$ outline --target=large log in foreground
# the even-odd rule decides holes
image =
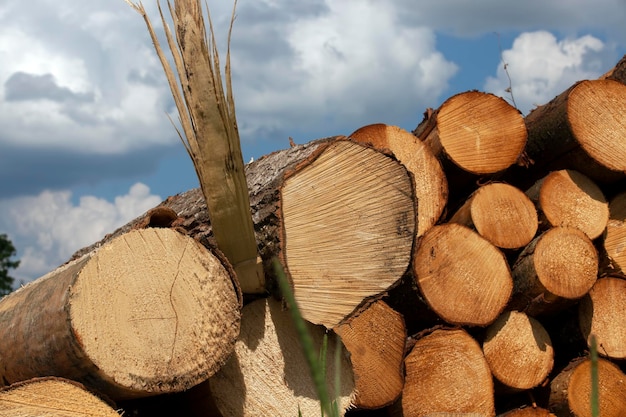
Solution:
[[[38,378],[22,382],[0,389],[0,415],[18,417],[82,417],[86,416],[101,417],[120,417],[110,404],[89,391],[83,386],[73,381],[59,378],[49,377],[46,378]]]
[[[98,249],[58,269],[3,298],[0,304],[0,381],[7,384],[42,376],[59,376],[79,381],[115,399],[138,397],[185,390],[214,374],[231,353],[239,331],[240,315],[240,294],[231,268],[221,255],[212,253],[192,239],[171,229],[152,228],[131,231],[112,240]]]

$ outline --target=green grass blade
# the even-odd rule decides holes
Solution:
[[[596,339],[594,334],[590,335],[590,339],[591,373],[591,413],[592,417],[600,417],[599,404],[599,386],[598,363],[598,353]]]

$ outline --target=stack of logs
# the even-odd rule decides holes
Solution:
[[[206,206],[198,189],[177,195],[93,245],[76,253],[72,261],[0,301],[0,386],[0,415],[205,416],[320,416],[320,408],[293,322],[275,287],[273,260],[278,258],[293,287],[295,298],[318,348],[327,337],[326,377],[343,413],[348,416],[508,416],[591,416],[591,342],[597,340],[600,417],[626,416],[626,84],[626,58],[601,79],[580,81],[548,103],[534,110],[525,118],[502,98],[473,90],[450,97],[438,110],[429,110],[414,132],[381,124],[365,126],[346,137],[325,138],[268,155],[246,166],[253,219],[269,285],[266,296],[241,294],[234,271],[214,245]]]

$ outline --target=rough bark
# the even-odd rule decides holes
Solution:
[[[604,183],[624,178],[626,170],[626,142],[622,139],[626,134],[626,122],[622,116],[626,111],[626,85],[613,80],[586,80],[577,83],[548,103],[533,110],[525,119],[528,130],[528,141],[526,151],[530,159],[534,161],[534,165],[522,175],[533,181],[543,176],[550,170],[569,168],[577,170],[597,181]]]
[[[549,334],[541,324],[536,319],[529,317],[524,313],[515,311],[506,311],[494,323],[487,328],[486,335],[483,345],[483,351],[491,371],[495,378],[507,387],[516,390],[523,390],[530,389],[539,385],[547,378],[552,369],[554,362],[554,352]]]
[[[432,413],[475,413],[485,416],[495,416],[493,385],[491,373],[479,345],[468,333],[461,329],[453,330],[438,329],[418,340],[405,360],[406,377],[402,397],[402,411],[404,417],[436,415]]]
[[[590,346],[590,335],[595,335],[598,346],[598,353],[612,359],[626,359],[626,279],[622,274],[600,278],[589,292],[581,301],[579,308],[579,316],[580,328],[583,336]]]
[[[485,326],[493,322],[503,310],[509,299],[513,286],[511,274],[505,257],[495,246],[467,227],[454,223],[450,223],[432,227],[422,239],[414,255],[413,264],[414,275],[421,292],[431,309],[448,323]]]
[[[118,413],[110,402],[102,399],[78,383],[60,378],[48,377],[28,380],[0,389],[0,415],[5,416],[34,417],[81,417],[85,416],[104,417],[120,417]]]
[[[534,237],[538,228],[538,219],[537,212],[533,203],[522,191],[510,185],[503,183],[490,183],[481,187],[475,192],[470,197],[457,211],[448,222],[458,223],[473,228],[482,236],[496,246],[505,249],[516,249],[526,246]]]
[[[537,182],[525,192],[536,205],[540,213],[541,223],[545,225],[544,229],[551,226],[557,226],[574,227],[584,232],[589,238],[593,240],[600,236],[605,229],[609,219],[609,208],[608,203],[601,189],[591,179],[577,171],[567,169],[552,172]]]
[[[550,388],[549,408],[559,417],[592,417],[591,410],[591,359],[575,360],[552,380]],[[600,358],[598,362],[599,404],[599,415],[603,417],[621,417],[626,415],[626,376],[617,365]]]
[[[591,240],[580,230],[568,227],[554,227],[537,237],[521,252],[512,269],[513,278],[515,283],[514,293],[508,308],[523,311],[533,316],[549,313],[565,308],[574,301],[583,297],[591,288],[596,281],[598,272],[598,254]]]
[[[170,229],[150,228],[131,231],[115,238],[99,248],[57,269],[2,299],[0,303],[0,381],[7,384],[42,376],[59,376],[79,381],[115,399],[138,397],[185,390],[202,381],[217,371],[231,353],[239,331],[240,313],[240,295],[231,266],[217,251],[212,253],[192,239]]]
[[[234,353],[218,373],[208,380],[209,385],[217,406],[223,416],[234,417],[297,416],[299,409],[304,417],[320,416],[320,405],[290,312],[284,310],[279,302],[269,298],[255,301],[245,306],[242,312],[242,327],[240,336],[236,343]],[[334,368],[335,338],[330,333],[328,343],[326,376],[330,394],[335,392],[334,378],[336,372],[340,372],[339,402],[342,415],[348,409],[354,397],[354,382],[351,364],[347,355],[342,354],[341,369]],[[321,349],[325,328],[308,324],[308,330],[312,335],[316,347]]]
[[[447,203],[448,191],[447,181],[439,160],[435,157],[429,147],[409,132],[398,127],[381,124],[372,124],[361,128],[352,133],[349,137],[358,142],[368,144],[382,151],[390,151],[407,170],[412,175],[415,195],[418,202],[417,229],[416,237],[420,237],[439,220]]]
[[[350,354],[355,376],[355,384],[356,396],[354,402],[355,406],[362,409],[375,409],[391,404],[400,396],[404,383],[403,363],[405,342],[407,336],[404,321],[401,315],[388,306],[385,302],[379,300],[369,305],[364,311],[334,329],[339,336]]]
[[[623,83],[621,84],[626,84],[626,54],[615,66],[601,77],[601,79],[610,79]]]

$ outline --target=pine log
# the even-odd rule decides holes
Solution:
[[[381,299],[369,305],[364,311],[336,327],[335,331],[340,337],[350,355],[355,377],[355,386],[356,394],[354,405],[361,409],[375,409],[391,404],[400,396],[404,383],[403,362],[406,337],[406,328],[402,316],[391,308]]]
[[[305,320],[333,328],[367,297],[378,295],[399,280],[408,267],[416,228],[417,207],[410,176],[402,165],[390,156],[342,137],[332,137],[311,142],[267,155],[246,166],[253,220],[270,292],[276,290],[272,260],[277,257],[282,261]],[[174,224],[205,245],[212,243],[212,231],[205,203],[199,188],[166,199],[161,206],[171,209],[179,215]],[[145,221],[141,216],[111,234],[116,235]],[[108,237],[94,246],[101,245]]]
[[[626,280],[623,275],[616,275],[599,278],[590,291],[581,301],[579,305],[579,319],[581,331],[589,346],[591,342],[591,334],[595,335],[598,346],[598,353],[611,359],[626,359]]]
[[[574,227],[583,231],[589,238],[593,240],[600,236],[606,228],[609,218],[609,208],[608,203],[601,189],[591,179],[577,171],[567,169],[552,172],[538,181],[525,192],[529,198],[536,204],[541,216],[540,222],[545,225],[544,229],[551,226],[561,226]]]
[[[0,389],[0,415],[4,416],[35,417],[81,417],[85,416],[104,417],[116,417],[120,416],[108,401],[102,399],[77,382],[55,377],[33,379],[17,383]]]
[[[527,140],[527,133],[523,118],[519,111],[510,105],[503,99],[492,94],[475,91],[468,91],[451,97],[445,101],[437,111],[426,113],[424,120],[413,133],[427,144],[436,156],[448,159],[465,171],[479,175],[496,173],[504,170],[518,161]]]
[[[483,351],[492,373],[496,379],[507,387],[514,390],[525,390],[538,386],[547,378],[552,369],[554,362],[554,352],[550,336],[540,322],[524,313],[515,311],[506,311],[494,323],[487,328],[486,335],[483,345]]]
[[[533,203],[522,191],[515,187],[504,183],[489,183],[476,190],[457,212],[450,218],[449,222],[458,223],[473,228],[482,236],[496,246],[505,249],[516,249],[526,246],[534,237],[538,228],[538,219],[537,212]]]
[[[208,380],[209,385],[217,406],[223,416],[234,417],[297,416],[299,409],[304,417],[320,416],[320,405],[290,312],[284,310],[278,301],[269,298],[257,300],[245,306],[242,311],[241,334],[235,345],[234,353],[218,373]],[[354,399],[354,382],[351,364],[347,355],[342,354],[341,369],[334,369],[335,338],[331,332],[328,336],[327,362],[326,373],[330,396],[335,392],[334,378],[336,372],[340,372],[339,403],[342,414],[348,409]],[[316,347],[321,348],[323,338],[326,332],[323,327],[310,324],[307,327],[313,338]]]
[[[29,284],[2,299],[0,303],[0,381],[9,384],[40,376],[58,376],[82,382],[115,400],[185,390],[202,381],[217,371],[231,353],[239,331],[240,315],[240,296],[231,267],[217,251],[211,252],[192,239],[171,229],[152,228],[132,231],[117,237],[101,247]]]
[[[420,242],[413,259],[413,270],[416,281],[424,298],[433,311],[450,324],[486,326],[493,322],[501,313],[509,300],[513,286],[511,274],[505,257],[494,245],[467,227],[454,223],[434,226],[426,233]]]
[[[582,231],[569,227],[553,227],[536,238],[522,251],[512,267],[512,272],[515,285],[514,293],[508,308],[523,311],[532,316],[554,312],[562,309],[570,305],[572,301],[582,298],[591,288],[596,281],[598,272],[598,255],[592,241]]]
[[[569,168],[577,170],[597,181],[604,183],[624,179],[626,171],[626,143],[623,139],[626,135],[626,85],[610,79],[603,80],[586,80],[577,83],[545,105],[535,108],[525,119],[528,130],[528,143],[525,149],[529,157],[536,164],[525,174],[533,181],[543,176],[550,170]]]
[[[626,84],[626,54],[615,66],[601,77],[601,79],[610,79],[623,83],[621,84]]]
[[[557,417],[549,411],[543,408],[537,407],[523,407],[525,408],[520,408],[513,410],[508,411],[502,414],[499,414],[498,417]]]
[[[611,199],[609,206],[609,217],[603,242],[603,248],[608,258],[612,269],[620,271],[626,272],[626,192],[622,192]]]
[[[549,407],[558,417],[592,417],[591,410],[591,359],[575,360],[554,378],[550,385]],[[619,367],[607,360],[601,358],[598,360],[599,412],[600,417],[622,417],[626,415],[626,376]]]
[[[414,188],[414,194],[418,201],[417,228],[416,236],[420,237],[438,221],[442,214],[447,203],[448,191],[447,181],[439,160],[435,157],[429,147],[409,132],[398,127],[381,124],[372,124],[360,128],[349,136],[352,140],[370,145],[382,151],[389,150],[405,167],[412,176]]]
[[[461,329],[450,330],[438,329],[418,340],[405,360],[406,375],[401,404],[404,417],[420,417],[430,415],[438,415],[432,413],[476,413],[487,417],[495,415],[493,384],[491,373],[478,343],[465,331]]]

